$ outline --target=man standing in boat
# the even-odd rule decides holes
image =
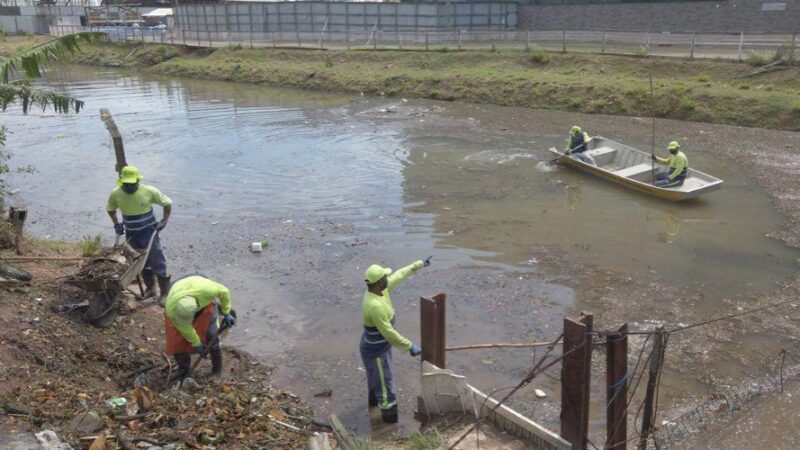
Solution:
[[[118,187],[111,192],[107,205],[107,212],[113,222],[116,235],[126,235],[126,240],[134,249],[142,251],[146,250],[152,236],[153,241],[147,261],[142,273],[142,277],[146,287],[144,298],[155,297],[155,284],[157,275],[160,292],[159,301],[162,305],[170,286],[170,279],[167,275],[166,261],[158,235],[153,237],[153,233],[161,231],[166,225],[171,212],[172,201],[157,189],[151,186],[139,183],[144,178],[135,166],[127,165],[122,168],[117,183]],[[163,216],[161,221],[157,220],[153,212],[152,204],[157,204],[163,208]],[[122,213],[122,223],[118,222],[117,212],[118,208]]]
[[[671,141],[667,147],[670,153],[670,157],[663,158],[653,155],[652,159],[656,162],[662,165],[666,165],[668,168],[656,174],[655,181],[655,185],[659,187],[672,187],[681,186],[684,182],[688,173],[688,160],[685,154],[680,149],[680,144],[676,141]]]
[[[565,150],[565,155],[569,155],[575,159],[591,165],[596,165],[594,159],[590,156],[584,153],[584,152],[588,150],[588,144],[592,138],[578,126],[576,125],[571,127],[570,134],[567,140],[567,146]]]

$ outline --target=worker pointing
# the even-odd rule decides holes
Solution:
[[[236,323],[235,313],[231,307],[230,289],[221,284],[199,275],[192,275],[177,280],[169,290],[165,304],[166,346],[166,354],[174,356],[178,366],[177,379],[183,379],[189,371],[192,351],[203,357],[209,351],[212,364],[212,375],[220,375],[222,368],[221,340],[217,339],[213,342],[208,342],[218,336],[219,325],[231,327]]]
[[[140,183],[143,177],[137,168],[131,165],[127,165],[122,168],[117,183],[118,187],[112,191],[109,197],[106,210],[112,221],[117,235],[126,235],[126,241],[135,249],[141,251],[146,250],[153,234],[164,229],[171,214],[172,200],[154,187]],[[142,274],[146,288],[143,297],[147,298],[155,296],[155,280],[157,275],[160,292],[159,304],[162,304],[170,285],[165,258],[158,234],[153,239],[153,243],[144,268]],[[155,216],[151,205],[156,204],[163,208],[163,218],[159,222]],[[118,221],[117,212],[118,208],[122,214],[122,223]]]
[[[389,423],[397,423],[398,415],[395,386],[391,366],[392,355],[391,350],[392,346],[409,352],[411,356],[419,356],[421,349],[403,336],[394,328],[395,316],[390,294],[393,289],[418,270],[430,265],[431,256],[425,260],[417,261],[392,273],[391,269],[382,267],[376,264],[372,265],[365,271],[364,278],[367,286],[362,305],[362,314],[364,329],[360,343],[360,352],[367,374],[369,407],[380,406],[383,421]]]

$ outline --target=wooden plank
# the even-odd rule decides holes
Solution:
[[[605,449],[610,450],[627,450],[627,396],[628,382],[627,365],[628,329],[627,324],[623,324],[615,333],[606,337],[607,372],[607,412],[607,435]]]
[[[440,368],[445,368],[446,361],[445,354],[445,328],[446,324],[445,309],[446,294],[441,293],[436,295],[431,299],[423,297],[420,298],[420,314],[422,361],[426,361]]]
[[[592,346],[591,344],[592,340],[590,334],[593,330],[593,315],[582,311],[580,321],[585,326],[584,341],[583,347],[576,352],[582,355],[584,360],[582,376],[583,388],[584,389],[582,398],[583,404],[582,413],[583,448],[587,448],[588,437],[589,419],[590,390],[591,368]]]
[[[586,390],[584,386],[587,382],[584,367],[586,359],[581,350],[586,342],[587,327],[582,323],[569,318],[564,318],[563,356],[561,379],[562,388],[561,409],[561,428],[560,433],[561,437],[572,443],[572,449],[579,450],[584,449],[587,441],[583,423],[586,407],[585,394]]]
[[[112,138],[116,159],[116,164],[115,169],[117,173],[120,173],[123,167],[127,165],[122,139],[120,133],[116,124],[108,109],[102,108],[100,111],[100,117]]]

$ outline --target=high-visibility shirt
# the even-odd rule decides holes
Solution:
[[[118,208],[125,216],[134,216],[151,212],[153,203],[163,207],[172,204],[172,200],[154,187],[148,185],[140,184],[136,192],[132,194],[127,194],[119,187],[113,190],[109,197],[106,208],[108,212],[115,212]]]
[[[170,290],[165,303],[165,314],[182,336],[193,346],[199,345],[202,341],[193,326],[194,314],[201,311],[211,302],[215,299],[219,299],[220,309],[223,315],[230,313],[231,307],[230,291],[226,286],[201,276],[192,276],[182,279],[173,284]],[[179,301],[187,297],[192,297],[196,302],[194,313],[190,316],[177,315],[176,311]]]
[[[388,275],[388,286],[380,296],[368,291],[365,293],[362,306],[362,314],[363,322],[366,327],[372,327],[377,328],[383,338],[392,345],[403,350],[409,350],[412,344],[411,341],[402,336],[392,325],[392,321],[394,317],[394,311],[390,295],[391,291],[398,285],[415,272],[423,267],[423,261],[419,260]]]
[[[669,167],[671,171],[668,177],[669,180],[673,180],[684,172],[683,171],[688,169],[688,160],[686,156],[682,151],[679,150],[675,155],[670,154],[668,158],[655,157],[658,163]]]
[[[570,150],[574,153],[582,153],[588,149],[587,145],[591,138],[588,133],[584,132],[577,133],[571,134],[570,135],[567,140],[567,145],[564,151],[570,151]]]

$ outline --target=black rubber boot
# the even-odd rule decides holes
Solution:
[[[398,423],[398,411],[397,404],[388,409],[382,409],[381,414],[383,422],[388,423]]]
[[[176,380],[181,381],[186,377],[190,369],[191,363],[191,353],[178,353],[173,355],[178,367],[176,373],[172,376],[172,380]]]
[[[368,403],[369,407],[377,407],[378,405],[378,401],[374,393],[375,392],[369,391],[368,396]]]
[[[142,278],[144,282],[145,286],[145,290],[142,296],[142,299],[147,299],[155,296],[156,294],[155,283],[156,285],[156,279],[155,275],[148,273],[149,274],[142,273]]]
[[[222,369],[222,356],[221,349],[216,349],[212,348],[210,351],[210,357],[212,365],[212,370],[211,375],[216,377],[221,375]]]
[[[158,276],[157,278],[159,290],[159,305],[164,308],[167,295],[168,295],[171,283],[171,277],[167,276]]]

